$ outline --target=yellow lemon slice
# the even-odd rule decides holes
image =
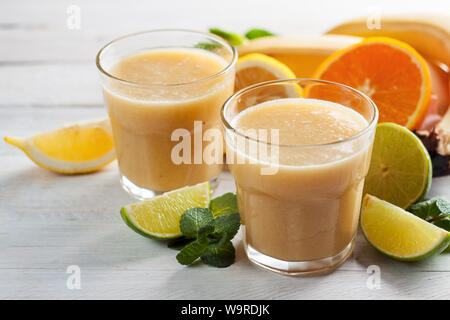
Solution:
[[[6,136],[4,141],[24,151],[30,159],[43,168],[60,173],[70,174],[85,173],[97,170],[115,159],[114,144],[111,131],[109,119],[105,118],[68,125],[55,130],[23,138],[10,137]]]
[[[259,83],[273,80],[288,79],[292,79],[296,78],[294,73],[286,65],[272,57],[258,53],[254,53],[243,56],[239,59],[236,65],[235,92],[246,87]],[[283,88],[283,92],[276,92],[278,96],[288,98],[301,97],[302,93],[300,86],[293,84],[288,84],[283,87],[279,86],[260,88],[265,91],[273,89],[280,91],[280,88]],[[270,93],[274,95],[275,91]]]

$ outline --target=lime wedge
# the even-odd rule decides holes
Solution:
[[[146,237],[160,239],[172,239],[182,236],[179,226],[180,218],[184,211],[196,207],[208,207],[210,200],[210,187],[208,181],[192,186],[185,187],[165,193],[159,196],[122,207],[121,211],[121,215],[126,224],[137,233]]]
[[[430,157],[425,147],[418,137],[410,131],[404,127],[393,123],[382,123],[377,126],[370,167],[365,181],[364,192],[372,195],[405,209],[414,203],[424,198],[431,185],[432,173],[432,165]]]
[[[397,260],[410,261],[420,260],[443,251],[450,244],[450,233],[394,205],[368,194],[364,197],[361,214],[361,226],[364,234],[368,241],[377,249],[381,252]]]

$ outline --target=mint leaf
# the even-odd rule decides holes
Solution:
[[[273,36],[274,36],[274,34],[266,30],[262,29],[250,29],[245,35],[246,38],[250,40],[262,37]]]
[[[411,205],[407,210],[415,215],[436,226],[450,232],[450,203],[445,199],[440,197],[436,197],[426,201],[424,201]],[[450,253],[450,246],[445,251]]]
[[[212,51],[221,47],[223,46],[219,43],[207,42],[201,42],[197,44],[193,47],[205,50]]]
[[[210,201],[209,208],[213,213],[214,217],[217,217],[226,214],[234,213],[238,213],[239,212],[237,203],[237,199],[235,194],[230,192],[231,193],[226,193],[221,196],[215,198]]]
[[[448,216],[442,219],[438,220],[431,222],[438,227],[443,229],[449,232],[450,232],[450,217]],[[447,253],[450,252],[450,244],[443,252]]]
[[[231,241],[226,241],[228,242],[223,243],[219,246],[213,244],[209,246],[203,255],[201,255],[201,260],[206,264],[217,267],[221,267],[221,268],[230,266],[234,262],[235,258],[235,250],[233,245]]]
[[[214,219],[214,233],[217,234],[225,234],[227,240],[231,240],[235,236],[238,231],[240,227],[240,217],[239,213],[234,213],[230,214],[226,214],[218,217]]]
[[[450,204],[447,200],[442,198],[438,198],[436,201],[435,205],[438,207],[441,212],[441,214],[450,215]]]
[[[238,212],[236,196],[232,193],[228,193],[214,199],[210,203],[210,209],[206,208],[194,208],[185,211],[181,217],[180,222],[180,229],[183,234],[182,238],[174,240],[168,246],[177,249],[183,247],[176,257],[179,262],[184,265],[188,265],[194,262],[200,257],[203,262],[209,265],[217,267],[226,267],[232,264],[235,258],[235,250],[231,241],[238,231],[240,227],[240,216]]]
[[[182,236],[183,237],[181,237],[174,239],[168,241],[168,248],[176,250],[180,250],[188,244],[194,241],[195,241],[195,239]]]
[[[450,215],[450,203],[444,199],[439,197],[437,197],[429,200],[420,202],[412,205],[408,208],[408,211],[421,218],[425,220],[429,220],[437,217],[441,215]]]
[[[449,232],[450,232],[450,218],[448,217],[442,219],[434,221],[433,224]]]
[[[229,32],[216,28],[211,28],[210,27],[209,32],[217,35],[228,41],[231,45],[237,46],[243,44],[244,40],[244,38],[237,34]]]
[[[229,240],[226,233],[213,233],[207,236],[210,245],[219,246],[220,246]]]
[[[180,219],[180,229],[184,236],[190,238],[197,238],[201,229],[213,224],[213,215],[210,209],[204,208],[191,208],[193,209],[186,210],[183,214]]]
[[[192,263],[203,255],[208,249],[208,242],[206,238],[207,237],[201,237],[201,238],[194,241],[185,246],[177,255],[176,258],[180,264],[187,265],[191,264]]]

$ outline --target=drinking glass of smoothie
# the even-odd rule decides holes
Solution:
[[[375,104],[364,94],[347,86],[325,81],[300,79],[264,82],[241,90],[228,99],[221,112],[227,152],[227,162],[236,184],[239,210],[241,214],[245,235],[244,247],[249,259],[259,266],[277,272],[290,275],[300,275],[322,273],[332,270],[344,262],[353,250],[358,224],[364,181],[368,171],[378,114]]]
[[[121,184],[131,195],[139,199],[150,198],[157,194],[208,180],[213,186],[222,168],[222,163],[205,162],[202,156],[203,151],[209,146],[208,141],[202,141],[202,134],[209,129],[221,130],[220,117],[220,108],[228,97],[233,93],[235,72],[234,68],[237,56],[234,48],[222,39],[212,34],[183,30],[155,30],[128,35],[112,41],[99,51],[96,61],[100,74],[104,99],[111,123],[120,173]],[[173,151],[182,142],[190,146],[177,153]]]

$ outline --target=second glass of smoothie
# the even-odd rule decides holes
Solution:
[[[221,116],[224,128],[228,163],[236,185],[239,209],[243,221],[245,233],[245,250],[250,260],[261,267],[289,275],[298,275],[320,273],[332,270],[342,263],[352,251],[358,224],[364,182],[369,166],[378,112],[375,105],[367,96],[349,87],[325,81],[296,79],[266,82],[242,90],[231,97],[224,105]]]
[[[215,182],[222,168],[222,163],[206,163],[201,155],[209,143],[202,140],[202,134],[209,129],[220,129],[220,108],[233,91],[235,74],[234,69],[237,55],[233,47],[222,39],[210,34],[181,30],[156,30],[129,35],[113,41],[100,50],[97,57],[97,65],[100,72],[104,97],[111,123],[121,178],[122,187],[138,199],[150,198],[156,194],[205,181]],[[188,141],[191,147],[189,155],[184,154],[183,161],[174,158],[173,148],[183,140]],[[195,150],[200,156],[195,156]]]

